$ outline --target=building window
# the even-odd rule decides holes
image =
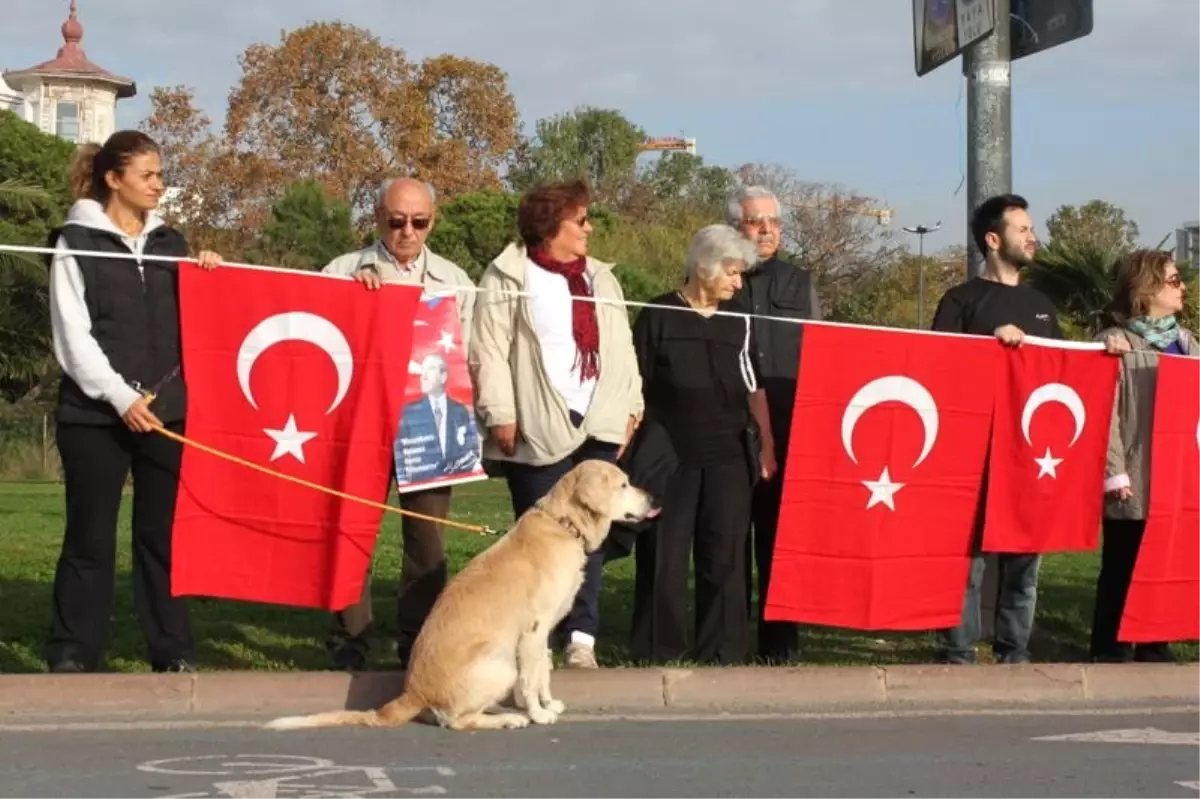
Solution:
[[[60,137],[73,142],[79,142],[79,116],[77,103],[59,101],[56,107],[56,134]]]

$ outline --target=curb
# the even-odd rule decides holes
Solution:
[[[1061,703],[1105,703],[1171,700],[1190,704],[1200,702],[1200,663],[1179,664],[1032,664],[1016,665],[748,668],[744,667],[560,670],[553,674],[554,693],[574,713],[739,712],[797,712],[833,706],[875,711],[941,704],[1021,706]],[[341,708],[362,709],[376,707],[400,694],[403,672],[202,672],[194,674],[0,675],[0,717],[123,714],[231,716],[307,713]]]

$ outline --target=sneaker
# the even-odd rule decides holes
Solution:
[[[566,668],[577,669],[598,669],[598,665],[593,647],[579,642],[572,642],[566,646],[564,660]]]
[[[53,674],[81,674],[87,671],[81,663],[71,659],[64,659],[49,666],[49,672]]]
[[[178,658],[165,663],[152,663],[152,671],[158,673],[195,673],[196,669],[194,665],[187,660],[182,658]]]

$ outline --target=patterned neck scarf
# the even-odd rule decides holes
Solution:
[[[1145,316],[1133,318],[1126,325],[1128,329],[1144,338],[1157,350],[1163,351],[1180,338],[1180,329],[1175,315],[1165,317],[1153,318]]]

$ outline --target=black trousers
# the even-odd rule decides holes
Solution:
[[[782,432],[776,431],[777,474],[769,481],[759,481],[754,489],[751,515],[753,526],[752,538],[747,541],[748,553],[746,563],[748,594],[752,585],[750,574],[753,564],[757,565],[758,605],[756,615],[758,633],[757,650],[760,658],[776,662],[787,662],[800,660],[800,642],[799,625],[793,622],[767,621],[763,618],[771,572],[783,491],[783,472],[787,456],[786,427]],[[772,427],[784,427],[781,423]]]
[[[632,653],[637,660],[662,663],[685,658],[703,663],[730,664],[744,661],[749,649],[749,615],[746,560],[752,484],[744,458],[731,462],[699,467],[682,467],[672,480],[657,527],[639,537],[635,547],[635,591],[631,641]],[[695,562],[695,641],[692,645],[687,616],[689,559]]]
[[[518,518],[553,488],[556,483],[574,467],[585,460],[595,459],[615,463],[619,447],[616,445],[588,438],[575,452],[556,463],[538,466],[506,461],[503,468],[511,498],[514,518]],[[571,633],[578,632],[595,637],[599,630],[599,605],[605,556],[605,550],[601,549],[589,555],[585,566],[583,583],[568,613],[556,630],[554,636],[561,647],[569,643]]]
[[[1091,638],[1090,653],[1094,659],[1105,661],[1126,661],[1131,660],[1157,661],[1169,658],[1169,646],[1166,642],[1131,644],[1118,642],[1119,627],[1145,528],[1145,520],[1104,519],[1102,533],[1101,568],[1098,576]]]
[[[194,659],[194,649],[186,601],[171,596],[171,540],[182,445],[155,433],[137,434],[120,425],[100,426],[58,424],[57,440],[65,481],[66,527],[53,587],[53,617],[43,656],[51,666],[70,658],[89,671],[99,668],[107,642],[115,588],[117,525],[124,483],[131,470],[133,481],[132,530],[132,575],[135,610],[147,644],[151,666],[162,670],[178,659]],[[181,434],[182,424],[170,424],[168,428]]]

